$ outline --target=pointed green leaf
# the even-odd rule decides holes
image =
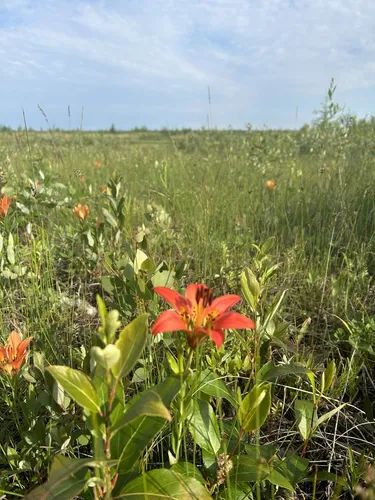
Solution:
[[[8,238],[7,253],[7,258],[9,263],[13,265],[15,264],[15,259],[14,248],[13,237],[11,233],[10,233]]]
[[[95,246],[94,245],[94,240],[92,236],[91,231],[92,230],[88,229],[86,234],[87,236],[88,245],[91,247]]]
[[[304,440],[308,438],[310,434],[314,416],[315,411],[313,403],[311,401],[303,400],[295,400],[295,413],[297,425],[301,435]]]
[[[330,411],[326,413],[317,419],[315,426],[316,428],[320,426],[323,423],[328,420],[334,415],[340,411],[346,404],[347,403],[344,403]]]
[[[332,385],[335,374],[335,370],[336,366],[335,367],[335,362],[332,358],[332,360],[328,365],[322,376],[322,385],[321,389],[322,393],[327,394],[327,393],[331,386]]]
[[[218,398],[224,398],[232,404],[236,409],[238,406],[238,402],[236,396],[229,390],[224,381],[224,380],[216,376],[208,370],[204,370],[204,371],[200,373],[198,383],[198,388],[197,390],[201,391],[210,396]]]
[[[101,297],[97,294],[96,297],[98,309],[102,325],[105,326],[105,322],[107,314],[107,310],[104,302]]]
[[[120,359],[117,364],[112,367],[112,372],[116,378],[120,378],[125,377],[131,370],[139,359],[145,345],[147,337],[147,324],[148,314],[143,314],[134,320],[123,329],[119,336],[119,338],[115,344],[120,351]]]
[[[195,479],[204,485],[206,484],[206,480],[205,480],[197,466],[191,463],[186,461],[182,461],[182,462],[177,463],[172,466],[171,469],[173,472],[181,474],[185,476],[188,476]]]
[[[107,221],[112,227],[117,228],[118,226],[117,222],[115,218],[107,209],[103,208],[102,209],[103,215],[104,215]]]
[[[114,459],[119,459],[119,474],[127,474],[133,468],[138,466],[137,460],[140,454],[157,433],[161,431],[165,424],[166,419],[158,417],[140,416],[121,429],[121,432],[117,432],[111,440],[111,457]],[[166,407],[169,408],[173,399],[174,399],[184,382],[184,378],[180,377],[171,376],[161,383],[144,392],[143,394],[152,391],[158,394]],[[142,395],[136,395],[130,402],[127,407],[127,411],[130,411],[132,407]]]
[[[93,459],[74,459],[61,455],[57,455],[54,460],[51,469],[48,481],[30,492],[24,498],[27,500],[65,500],[76,497],[83,489],[87,480],[86,475],[89,466],[93,464]]]
[[[118,348],[113,344],[109,344],[103,349],[98,346],[93,346],[91,349],[91,355],[94,360],[100,365],[104,368],[108,369],[115,365],[119,361],[120,357],[120,352]]]
[[[255,460],[252,458],[245,455],[238,455],[233,457],[233,467],[230,473],[231,482],[235,484],[242,482],[258,482],[266,478],[266,477],[270,472],[268,464],[263,461],[265,460]]]
[[[241,286],[243,294],[245,298],[254,311],[257,307],[257,302],[259,297],[261,293],[261,289],[259,283],[251,269],[247,268],[241,273]]]
[[[274,470],[276,470],[284,476],[294,488],[297,483],[304,479],[304,478],[309,466],[309,460],[296,454],[293,453],[288,455],[281,461],[277,463],[274,463]]]
[[[291,484],[284,476],[282,473],[275,469],[273,469],[269,475],[266,478],[268,481],[277,486],[287,489],[294,492],[294,488]]]
[[[141,416],[160,417],[170,421],[172,417],[170,413],[164,404],[160,396],[154,391],[151,390],[146,392],[141,393],[140,396],[129,409],[125,411],[124,415],[118,419],[115,425],[111,429],[112,436],[120,429]]]
[[[220,448],[221,440],[219,428],[216,416],[210,404],[203,400],[194,400],[193,413],[189,423],[189,429],[195,442],[202,448],[215,455]]]
[[[98,396],[95,389],[90,380],[83,372],[64,366],[48,366],[46,369],[72,398],[82,407],[90,411],[95,412],[100,412]]]
[[[269,413],[271,406],[271,385],[269,384],[255,385],[250,392],[243,400],[240,406],[238,415],[241,427],[248,432],[258,430],[264,423]]]
[[[139,477],[129,482],[116,498],[123,498],[129,500],[157,500],[161,499],[196,500],[208,500],[212,498],[204,486],[196,479],[192,477],[186,476],[168,469],[156,469],[151,471],[144,473]]]
[[[290,364],[291,365],[285,365],[275,366],[272,362],[268,362],[260,369],[257,375],[257,382],[263,382],[267,381],[274,382],[279,377],[290,375],[292,374],[299,375],[311,373],[311,370],[303,366]]]

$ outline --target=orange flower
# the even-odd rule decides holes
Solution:
[[[111,193],[110,189],[105,185],[103,185],[102,184],[101,189],[105,194],[110,195]]]
[[[80,182],[84,182],[85,181],[85,177],[83,175],[79,177]]]
[[[5,195],[0,201],[0,217],[3,218],[7,216],[8,210],[12,200]]]
[[[73,210],[74,213],[76,217],[78,217],[82,222],[89,214],[89,209],[87,205],[84,205],[78,204]]]
[[[101,163],[99,161],[95,161],[94,164],[95,167],[100,167],[101,165]]]
[[[166,300],[174,309],[163,312],[157,319],[152,328],[152,334],[181,330],[185,332],[189,346],[194,349],[199,345],[209,336],[219,349],[223,343],[225,336],[223,329],[231,328],[240,329],[255,329],[255,323],[250,319],[236,312],[229,311],[227,310],[240,301],[241,297],[237,295],[226,295],[213,299],[212,289],[203,284],[191,284],[186,288],[185,297],[173,290],[168,288],[159,286],[154,288],[155,292]]]
[[[276,183],[274,181],[270,180],[266,181],[265,185],[268,190],[272,190],[272,191],[276,189]]]
[[[6,346],[0,346],[0,371],[6,371],[10,376],[15,376],[22,366],[26,360],[28,354],[26,350],[30,343],[33,339],[33,337],[28,337],[22,341],[20,335],[16,331],[12,331],[8,338]]]
[[[40,181],[38,180],[36,180],[35,185],[36,189],[39,189],[40,187]]]

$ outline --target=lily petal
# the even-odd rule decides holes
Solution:
[[[159,286],[153,288],[154,291],[168,302],[175,310],[179,311],[183,308],[184,309],[188,309],[188,304],[186,298],[177,292],[171,289],[166,287]]]
[[[251,319],[246,317],[239,313],[235,312],[226,312],[217,317],[217,318],[214,322],[214,327],[216,330],[219,329],[231,328],[238,329],[255,329],[255,323]]]
[[[152,334],[156,334],[174,331],[183,330],[187,330],[186,324],[184,322],[181,318],[176,312],[172,310],[168,310],[163,312],[157,319],[151,330]]]
[[[19,334],[15,331],[16,330],[12,331],[7,340],[7,344],[11,347],[14,353],[17,352],[17,349],[19,345],[21,342],[21,338]]]
[[[18,356],[22,356],[28,346],[33,339],[33,337],[31,336],[22,341],[18,346],[17,352]]]
[[[224,341],[225,337],[223,330],[211,330],[209,333],[210,336],[215,343],[218,349],[219,348],[222,346],[222,345]]]
[[[206,285],[190,284],[189,284],[186,289],[185,294],[186,299],[189,301],[191,307],[194,307],[197,303],[196,299],[197,291],[199,287],[205,286]]]
[[[13,361],[11,361],[11,365],[13,369],[17,372],[18,372],[26,360],[26,352],[25,354],[19,357]]]
[[[233,306],[243,299],[240,296],[236,295],[228,294],[214,299],[211,305],[207,310],[208,312],[212,310],[215,310],[220,313],[224,313],[225,311]]]

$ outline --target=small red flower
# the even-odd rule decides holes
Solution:
[[[225,336],[223,329],[231,328],[240,329],[254,329],[255,325],[252,320],[236,312],[227,310],[233,306],[241,300],[241,297],[237,295],[226,295],[213,299],[212,289],[203,284],[191,284],[186,288],[185,297],[173,290],[165,287],[155,287],[154,291],[168,302],[174,309],[163,312],[157,319],[152,328],[152,333],[155,334],[166,332],[182,330],[185,332],[189,346],[194,349],[204,341],[206,337],[210,337],[219,349],[223,343]]]
[[[6,346],[0,346],[0,371],[4,371],[13,377],[18,372],[26,360],[27,356],[27,352],[26,350],[30,343],[33,339],[33,337],[29,337],[23,340],[22,341],[20,335],[16,331],[12,331],[8,338]]]
[[[73,210],[73,212],[77,218],[78,218],[82,221],[86,219],[86,218],[89,214],[89,209],[87,205],[78,204]]]
[[[6,217],[12,200],[5,195],[4,196],[0,201],[0,217],[2,218]]]
[[[268,190],[272,190],[272,191],[276,189],[276,183],[274,181],[270,180],[266,181],[265,185]]]
[[[101,165],[100,161],[95,161],[94,164],[95,167],[101,167]]]

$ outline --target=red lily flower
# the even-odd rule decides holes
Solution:
[[[3,218],[7,216],[8,210],[12,200],[5,195],[1,198],[0,203],[0,217]]]
[[[0,346],[0,371],[3,370],[13,376],[18,372],[26,360],[27,354],[28,354],[26,350],[31,341],[34,337],[29,337],[23,340],[22,341],[20,335],[16,331],[12,331],[8,338],[6,346]]]
[[[241,300],[241,297],[237,295],[226,295],[213,299],[212,289],[203,284],[191,284],[186,288],[185,297],[173,290],[165,287],[155,287],[154,291],[168,302],[175,309],[163,312],[157,319],[152,328],[152,334],[181,330],[185,331],[189,346],[194,350],[208,336],[213,340],[219,349],[223,343],[225,336],[223,329],[230,328],[247,329],[251,329],[255,328],[255,323],[250,319],[236,312],[227,310],[233,306]]]

